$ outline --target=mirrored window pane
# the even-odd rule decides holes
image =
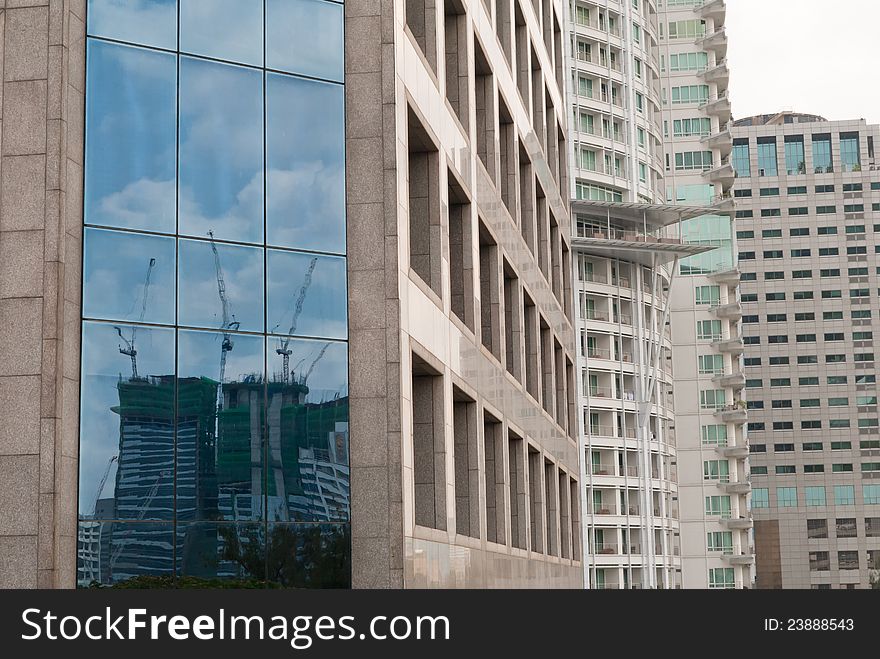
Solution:
[[[183,57],[180,64],[180,166],[179,195],[180,233],[204,237],[212,230],[217,239],[261,243],[263,239],[263,85],[261,72],[241,67]]]
[[[268,272],[267,277],[268,299],[268,321],[271,333],[289,335],[347,339],[347,309],[346,264],[344,258],[274,250],[268,250]]]
[[[196,331],[180,331],[178,350],[177,515],[178,520],[257,520],[263,518],[264,502],[264,370],[264,341],[263,337]]]
[[[77,561],[77,582],[79,587],[88,587],[97,583],[103,586],[115,586],[127,582],[137,581],[140,587],[171,587],[173,576],[174,562],[173,527],[172,523],[88,521],[80,521],[78,536]]]
[[[284,588],[351,588],[350,533],[348,525],[314,524],[270,524],[268,543],[268,580]]]
[[[174,233],[176,224],[175,183],[175,167],[177,62],[174,55],[126,46],[90,40],[88,48],[85,187],[85,223]]]
[[[177,0],[89,0],[87,12],[88,34],[172,50],[177,49]]]
[[[257,66],[263,66],[263,0],[180,0],[180,51]]]
[[[209,241],[179,240],[179,324],[216,329],[226,329],[248,331],[263,331],[264,325],[263,310],[263,249],[219,243],[213,244]]]
[[[175,239],[168,237],[86,228],[85,233],[83,271],[83,317],[163,324],[174,324]]]
[[[343,7],[339,4],[322,0],[267,0],[266,42],[267,68],[331,80],[342,81],[344,70]]]
[[[273,74],[267,76],[267,224],[268,242],[273,245],[339,253],[345,252],[345,191],[344,168],[345,164],[343,86]]]
[[[177,524],[177,566],[178,586],[195,587],[210,587],[205,581],[223,580],[237,587],[259,587],[264,585],[266,575],[265,548],[265,524],[241,523],[214,523],[196,522]]]
[[[268,398],[269,484],[285,495],[273,502],[270,496],[270,519],[282,521],[347,521],[349,516],[349,420],[347,343],[320,341],[282,337],[269,340],[267,347],[267,358],[269,378]]]
[[[87,322],[83,325],[82,346],[82,390],[89,393],[81,398],[80,452],[80,489],[79,512],[81,519],[168,520],[173,518],[174,396],[174,330]]]

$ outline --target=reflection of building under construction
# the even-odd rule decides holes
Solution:
[[[80,525],[79,558],[81,586],[97,580],[107,584],[143,575],[170,575],[174,570],[175,549],[179,573],[193,575],[216,574],[226,540],[214,527],[191,522],[307,522],[347,521],[349,501],[348,435],[348,396],[320,402],[307,402],[309,388],[303,383],[268,383],[268,415],[262,405],[267,387],[261,376],[248,376],[223,386],[219,412],[217,408],[217,382],[207,378],[182,378],[177,381],[176,446],[174,376],[121,380],[118,385],[119,405],[112,410],[121,417],[115,499],[102,499],[95,512],[95,522],[83,520]],[[171,528],[176,518],[176,534]]]

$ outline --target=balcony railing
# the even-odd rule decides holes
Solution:
[[[578,229],[578,237],[583,238],[601,240],[609,240],[658,244],[662,244],[679,245],[684,244],[680,238],[666,237],[658,237],[636,232],[626,231],[614,229],[584,228]]]

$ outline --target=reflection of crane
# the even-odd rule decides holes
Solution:
[[[97,514],[97,506],[109,475],[112,466],[118,459],[118,455],[113,455],[109,460],[107,466],[99,483],[95,498],[92,515],[93,519]]]
[[[222,385],[224,380],[227,355],[233,348],[233,343],[230,332],[238,329],[240,324],[230,310],[230,305],[227,297],[224,277],[218,251],[214,240],[213,231],[208,231],[210,239],[214,260],[219,295],[222,307],[222,322],[221,329],[223,333],[217,401],[218,410],[222,408]]]
[[[137,364],[137,352],[135,342],[137,330],[137,326],[132,327],[130,340],[125,338],[120,327],[114,326],[121,340],[125,343],[125,347],[119,345],[119,352],[130,357],[132,364],[132,379],[138,379]],[[148,295],[152,272],[156,263],[156,258],[151,258],[149,264],[145,280],[143,286],[142,303],[141,312],[137,322],[143,322],[145,315],[148,299]]]
[[[161,483],[162,478],[171,475],[172,471],[168,469],[160,472],[157,476],[155,482],[139,507],[137,516],[134,518],[137,522],[143,520],[151,504],[157,493]],[[125,547],[129,543],[126,539],[117,544],[111,556],[110,567],[112,569]]]
[[[327,342],[323,347],[319,353],[310,366],[308,370],[303,378],[303,384],[307,384],[308,379],[312,373],[316,366],[319,361],[321,360],[332,343]]]
[[[306,295],[311,284],[313,274],[318,260],[315,256],[310,263],[305,276],[303,284],[300,289],[293,315],[291,327],[288,332],[288,337],[284,338],[280,343],[280,347],[276,349],[276,353],[283,357],[282,381],[286,384],[289,378],[289,360],[292,352],[289,348],[290,340],[290,336],[294,334],[296,330],[298,319],[302,311]]]

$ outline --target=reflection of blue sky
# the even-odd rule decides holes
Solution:
[[[318,403],[346,396],[348,392],[348,363],[347,344],[339,342],[329,342],[317,340],[290,339],[287,347],[291,352],[289,363],[291,381],[300,381],[312,369],[307,381],[310,392],[307,397],[308,403]],[[267,345],[267,358],[269,379],[276,382],[282,380],[283,366],[283,357],[277,353],[277,349],[282,348],[283,338],[270,338]]]
[[[259,66],[263,65],[263,0],[180,0],[180,51]]]
[[[142,310],[144,286],[151,257],[156,259],[150,278],[144,321],[149,323],[174,324],[175,239],[171,238],[97,229],[86,229],[84,245],[83,292],[83,313],[85,317],[133,321],[138,321]]]
[[[88,34],[173,50],[177,47],[177,0],[89,0],[87,12],[88,20]]]
[[[174,184],[176,124],[175,120],[176,90],[176,56],[126,46],[90,41],[88,49],[88,81],[85,208],[85,222],[138,229],[147,229],[173,233],[175,228]]]
[[[252,69],[182,57],[180,63],[180,232],[203,237],[211,229],[219,239],[262,243],[263,229],[263,141],[262,72]]]
[[[111,456],[116,455],[119,449],[120,417],[110,409],[119,404],[117,386],[121,378],[131,377],[131,362],[129,357],[119,352],[120,340],[112,324],[86,322],[83,329],[82,348],[82,383],[80,451],[80,513],[91,514],[99,482]],[[136,335],[138,372],[142,376],[174,374],[174,330],[140,327]],[[109,476],[101,497],[113,497],[116,469],[114,465]],[[131,338],[132,326],[120,326],[127,338]]]
[[[343,5],[318,0],[267,0],[266,55],[268,68],[342,82],[344,74]]]
[[[320,256],[313,273],[311,284],[305,297],[301,315],[297,320],[295,335],[347,339],[347,295],[345,258]],[[297,300],[313,255],[301,253],[269,250],[267,279],[268,295],[268,330],[280,334],[288,333],[293,320]]]
[[[216,270],[210,242],[180,239],[179,244],[179,324],[220,329],[223,321],[223,310],[219,294]],[[263,249],[225,244],[217,244],[231,314],[241,323],[240,329],[244,331],[264,331],[263,304]]]
[[[343,87],[334,84],[311,81],[270,73],[267,77],[267,222],[268,242],[273,245],[345,253],[344,145],[344,122]]]
[[[218,332],[205,332],[186,330],[179,330],[178,373],[179,378],[194,377],[205,377],[219,382],[221,351],[223,334]],[[232,334],[233,349],[227,353],[224,382],[242,381],[246,376],[255,375],[262,376],[264,369],[264,337]]]

